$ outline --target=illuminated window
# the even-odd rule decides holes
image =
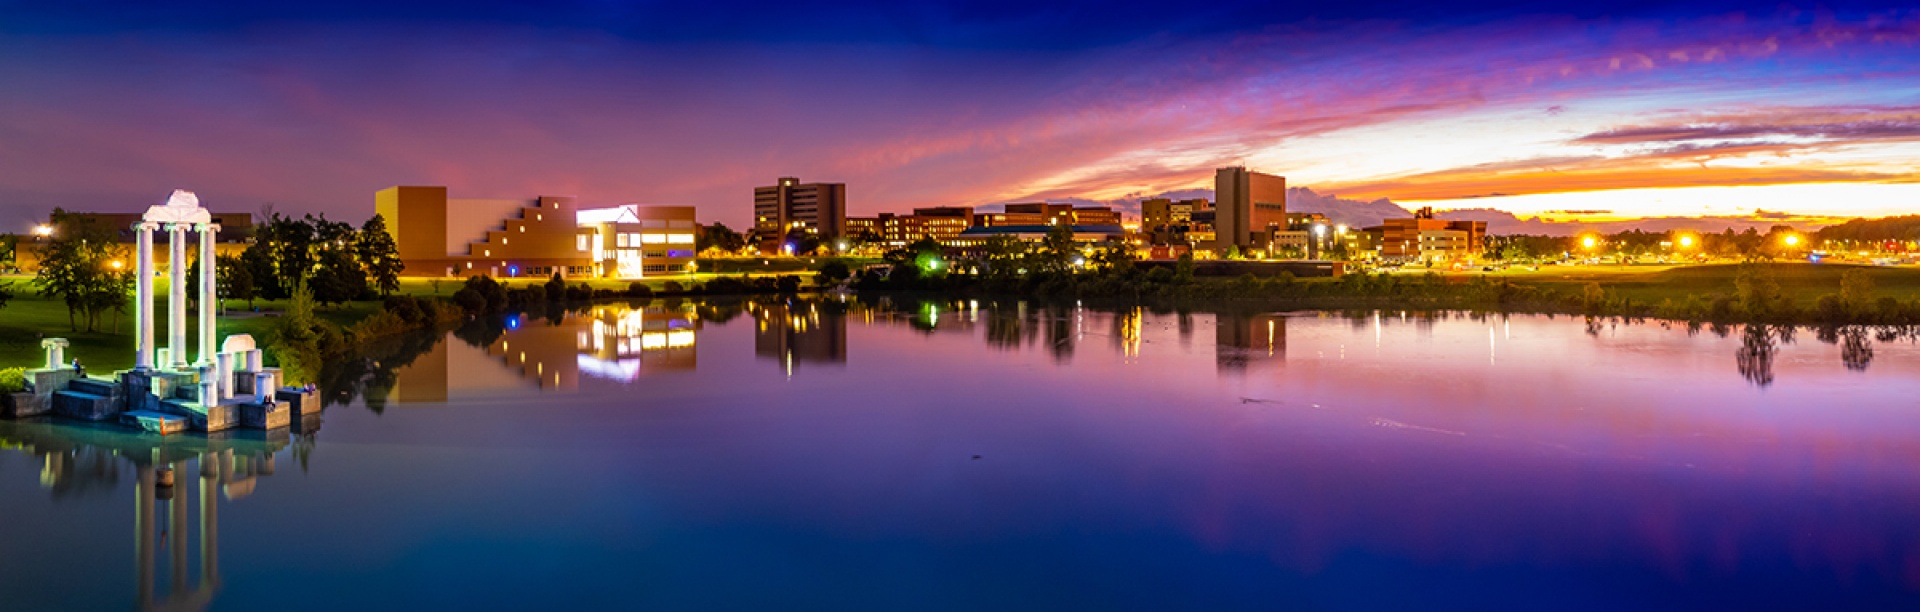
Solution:
[[[523,225],[518,227],[519,231],[519,232],[524,233],[525,231],[525,226]]]
[[[695,242],[693,234],[669,234],[667,242],[671,244],[691,244]]]
[[[588,236],[586,235],[576,235],[576,251],[587,251]]]
[[[621,233],[616,236],[616,246],[623,248],[629,246],[628,234]]]
[[[490,257],[490,250],[483,250],[483,256],[487,256]]]
[[[642,235],[642,243],[647,244],[660,244],[669,243],[668,234],[654,233],[650,233]]]
[[[508,242],[508,238],[504,237],[502,239],[502,244],[507,246]]]

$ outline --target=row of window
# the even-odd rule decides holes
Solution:
[[[616,247],[638,246],[644,244],[691,244],[695,242],[693,234],[681,233],[668,234],[664,233],[620,233],[616,236]]]

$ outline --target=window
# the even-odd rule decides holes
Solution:
[[[483,250],[483,256],[490,257],[490,250]]]
[[[576,235],[576,251],[587,251],[588,235]]]
[[[628,233],[630,246],[639,246],[642,242],[642,236],[638,233],[633,233],[629,234]]]
[[[666,251],[643,251],[643,257],[648,258],[663,258],[668,256]]]
[[[616,236],[616,246],[624,248],[629,246],[628,235],[623,233]]]
[[[663,244],[668,243],[668,234],[656,233],[648,233],[642,235],[642,243],[647,244]]]
[[[508,243],[508,238],[504,237],[502,237],[502,244],[506,246],[509,242]]]
[[[670,244],[691,244],[695,242],[693,234],[687,233],[685,234],[669,234],[667,242]]]
[[[522,225],[517,227],[520,233],[524,233],[525,231],[525,227],[526,226]]]

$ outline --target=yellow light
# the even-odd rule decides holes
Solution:
[[[34,233],[41,236],[50,236],[53,230],[51,226],[43,224],[35,226]]]
[[[1790,247],[1795,246],[1800,242],[1800,238],[1796,235],[1787,235],[1784,239],[1785,244]]]
[[[1593,237],[1590,236],[1583,238],[1582,243],[1585,248],[1591,248],[1595,247],[1597,243],[1597,239]]]
[[[111,267],[117,270],[123,268],[123,262],[118,260],[114,260],[110,262]]]
[[[1682,236],[1679,240],[1678,245],[1684,248],[1692,246],[1694,241],[1693,237],[1689,236]]]

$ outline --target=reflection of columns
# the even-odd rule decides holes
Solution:
[[[183,480],[176,479],[174,486],[174,494],[169,501],[170,506],[169,511],[170,526],[168,530],[171,553],[170,565],[172,580],[172,593],[178,594],[186,591],[187,577],[188,548],[185,536],[188,530],[187,497],[183,491],[185,484]],[[174,473],[178,475],[177,469]]]
[[[212,365],[214,361],[216,332],[214,315],[217,304],[217,294],[215,282],[215,236],[218,226],[210,223],[195,224],[200,240],[200,273],[199,327],[200,343],[197,363],[204,365]]]
[[[136,326],[136,369],[144,371],[152,368],[154,347],[153,326],[154,311],[152,278],[154,271],[152,234],[157,225],[143,221],[134,226],[137,237],[136,296],[135,308]]]
[[[138,485],[136,489],[136,552],[138,609],[149,609],[154,601],[155,552],[155,509],[156,487],[154,466],[138,466]]]
[[[188,366],[185,331],[186,315],[185,310],[186,280],[186,252],[185,235],[188,225],[179,223],[169,223],[167,227],[169,234],[170,262],[169,311],[169,350],[171,363],[167,364],[170,369],[181,370]]]
[[[217,465],[223,463],[229,457],[220,451],[201,455],[200,460],[201,480],[200,518],[201,584],[204,588],[217,584],[217,484],[222,471]]]

